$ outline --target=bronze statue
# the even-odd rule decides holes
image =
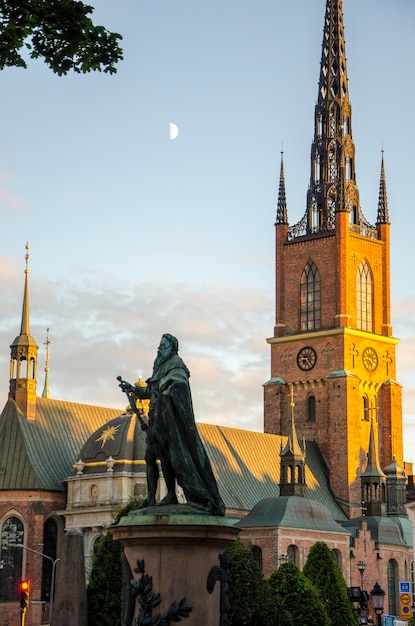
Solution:
[[[148,506],[156,504],[156,492],[159,475],[157,459],[160,461],[168,493],[158,504],[177,504],[175,485],[176,480],[183,490],[188,504],[206,513],[224,516],[224,504],[219,494],[217,484],[207,455],[197,430],[194,416],[189,382],[190,372],[178,354],[178,340],[170,334],[164,334],[161,339],[151,378],[147,379],[145,387],[132,385],[118,377],[121,389],[134,399],[150,399],[148,427],[142,425],[143,430],[147,430],[147,441],[146,458],[148,495],[143,505]]]

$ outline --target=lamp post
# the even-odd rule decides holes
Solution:
[[[363,577],[366,566],[365,562],[361,561],[357,561],[357,567],[359,571],[360,575],[360,597],[359,622],[361,624],[367,624],[367,600],[366,602],[367,596],[364,590]]]
[[[15,544],[14,547],[26,550],[42,557],[51,561],[52,563],[51,586],[50,591],[49,614],[49,624],[50,626],[52,615],[54,595],[54,585],[55,573],[56,565],[60,558],[54,559],[48,555],[45,554],[25,546],[22,544]]]
[[[375,613],[377,616],[377,626],[381,626],[381,617],[383,613],[384,609],[384,600],[385,592],[376,581],[373,589],[370,592],[372,600]]]
[[[357,566],[360,573],[361,585],[360,585],[362,592],[363,590],[363,576],[366,566],[365,562],[364,562],[360,560],[360,561],[357,562]]]

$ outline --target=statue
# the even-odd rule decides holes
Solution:
[[[150,399],[150,405],[148,423],[141,422],[143,430],[147,432],[146,463],[148,494],[143,506],[156,505],[156,492],[159,475],[157,460],[160,461],[168,494],[157,504],[162,505],[178,503],[175,488],[176,481],[183,490],[188,504],[206,513],[220,516],[224,516],[224,504],[219,494],[217,484],[207,455],[197,430],[194,416],[189,382],[190,372],[178,354],[178,340],[170,334],[164,334],[161,339],[151,378],[146,381],[146,386],[134,386],[118,377],[121,389],[129,396],[133,409],[137,399]]]

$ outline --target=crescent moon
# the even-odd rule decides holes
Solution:
[[[173,124],[175,123],[170,123],[169,126],[169,136],[171,140],[173,140],[177,137],[179,133],[177,125]]]

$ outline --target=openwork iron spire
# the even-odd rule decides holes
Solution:
[[[280,172],[279,187],[278,202],[277,209],[276,224],[288,224],[287,211],[286,197],[285,184],[285,179],[283,157],[283,151],[281,151],[281,159]]]
[[[389,223],[388,203],[387,198],[386,184],[386,180],[384,164],[384,151],[382,148],[381,171],[380,180],[379,195],[378,206],[377,219],[377,223]]]
[[[324,27],[317,102],[315,109],[314,137],[311,148],[311,170],[310,183],[307,195],[307,212],[299,223],[290,228],[289,239],[335,229],[336,223],[336,213],[345,211],[350,214],[350,223],[360,230],[364,226],[366,235],[374,228],[365,219],[360,210],[358,189],[356,185],[355,164],[355,148],[352,136],[352,108],[349,100],[345,42],[343,20],[342,0],[327,0]]]

